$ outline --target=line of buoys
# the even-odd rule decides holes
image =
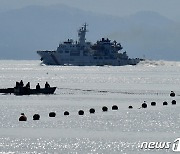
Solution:
[[[80,115],[84,115],[84,111],[83,110],[79,110],[78,113]]]
[[[172,105],[176,105],[176,101],[174,100],[172,100]]]
[[[151,106],[156,106],[156,102],[151,102]]]
[[[171,97],[175,97],[175,95],[174,91],[171,91],[170,95]]]
[[[19,121],[27,121],[27,118],[24,113],[21,113],[21,115],[19,119]]]
[[[131,106],[127,107],[130,109],[133,109],[133,107]]]
[[[40,115],[38,114],[34,114],[33,116],[33,120],[39,120],[40,119]]]
[[[164,100],[163,105],[167,105],[169,104],[165,101]]]
[[[147,104],[145,102],[142,104],[142,108],[147,108]]]
[[[19,121],[27,121],[27,118],[24,113],[21,113],[21,116],[19,117]],[[40,115],[38,114],[34,114],[33,116],[33,120],[38,120],[40,119]],[[139,109],[142,108],[147,108],[148,105],[147,104],[145,100],[144,102]],[[107,112],[108,111],[108,107],[104,106],[103,105],[102,110],[103,112]],[[49,115],[49,117],[55,117],[56,115],[56,113],[54,112],[50,112]],[[93,108],[92,107],[89,111],[90,114],[94,114],[95,113],[95,109]],[[118,110],[118,106],[117,105],[113,105],[112,108],[112,110]],[[83,110],[79,110],[78,113],[78,115],[84,115],[84,111]],[[171,104],[174,105],[176,105],[176,100],[172,100]],[[151,106],[156,106],[156,102],[152,101],[154,102],[151,102]],[[170,96],[173,97],[175,96],[175,94],[172,90]],[[66,111],[64,113],[65,116],[69,115],[69,113],[70,112]],[[168,105],[168,104],[165,100],[163,103],[163,106]],[[133,106],[130,105],[128,108],[131,109],[133,109]]]
[[[64,115],[68,116],[66,115],[69,115],[69,113],[70,112],[66,111],[65,110]]]
[[[118,110],[118,106],[117,105],[113,105],[112,108],[112,110]]]
[[[94,114],[95,113],[95,109],[93,108],[92,108],[89,110],[90,114]]]
[[[108,110],[109,109],[105,106],[103,106],[102,109],[103,112],[107,112]]]
[[[55,117],[56,115],[56,113],[54,112],[50,112],[49,115],[49,117]]]

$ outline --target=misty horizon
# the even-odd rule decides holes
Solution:
[[[36,53],[37,50],[56,50],[59,43],[64,41],[69,38],[76,40],[77,38],[77,29],[86,22],[88,23],[88,32],[86,37],[87,41],[95,42],[103,37],[111,39],[121,43],[124,49],[130,57],[137,57],[158,60],[179,60],[180,52],[179,42],[180,32],[179,23],[157,12],[146,10],[139,11],[132,14],[121,17],[110,15],[104,15],[95,11],[85,11],[74,6],[70,6],[63,4],[56,5],[30,5],[16,9],[0,12],[0,18],[2,22],[0,26],[1,41],[0,44],[1,59],[40,59]]]

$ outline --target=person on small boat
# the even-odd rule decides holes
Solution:
[[[30,82],[28,82],[25,87],[29,89],[30,89]]]
[[[45,88],[50,88],[50,86],[48,82],[45,83]]]
[[[18,83],[17,81],[16,84],[15,88],[18,88],[20,85],[19,81]]]
[[[22,88],[24,85],[23,81],[21,79],[20,83],[19,83]]]
[[[40,90],[40,87],[39,82],[36,86],[36,90]]]
[[[24,88],[23,86],[23,93],[27,95],[28,94],[29,96],[30,92],[30,82],[28,82]]]

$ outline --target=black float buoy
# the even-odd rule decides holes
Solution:
[[[103,109],[102,110],[103,112],[107,112],[108,110],[109,109],[105,106],[101,108]]]
[[[130,109],[133,109],[133,107],[131,106],[127,107]]]
[[[118,110],[118,106],[117,105],[113,105],[112,108],[112,110]]]
[[[156,106],[156,102],[151,102],[151,106]]]
[[[33,116],[33,120],[39,120],[40,119],[40,115],[38,114],[34,114]]]
[[[176,101],[174,100],[172,100],[172,105],[176,105]]]
[[[27,118],[24,113],[21,113],[21,115],[19,119],[19,121],[27,121]]]
[[[142,108],[147,108],[147,104],[145,102],[142,104]]]
[[[170,94],[171,97],[175,97],[175,94],[172,90]]]
[[[66,111],[65,110],[64,115],[69,115],[69,113],[70,112]]]
[[[78,113],[80,115],[84,115],[84,111],[83,110],[79,110]]]
[[[95,113],[95,109],[93,108],[92,108],[89,110],[90,114],[94,114]]]
[[[165,101],[164,103],[163,101],[163,105],[167,105],[169,104]]]
[[[49,115],[49,117],[55,117],[56,115],[56,113],[54,112],[50,112]]]

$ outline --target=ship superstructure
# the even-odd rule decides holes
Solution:
[[[84,24],[78,31],[78,41],[73,41],[72,39],[68,39],[68,40],[61,43],[59,45],[55,51],[37,51],[37,52],[40,56],[43,63],[47,65],[64,65],[85,66],[96,66],[111,65],[115,66],[130,65],[136,65],[141,60],[137,58],[135,59],[131,59],[128,57],[126,52],[119,52],[123,49],[120,43],[115,42],[117,41],[112,41],[107,38],[107,39],[103,38],[95,43],[95,44],[90,43],[92,42],[87,42],[85,36],[86,36],[86,32],[88,32],[87,28],[87,24]]]

